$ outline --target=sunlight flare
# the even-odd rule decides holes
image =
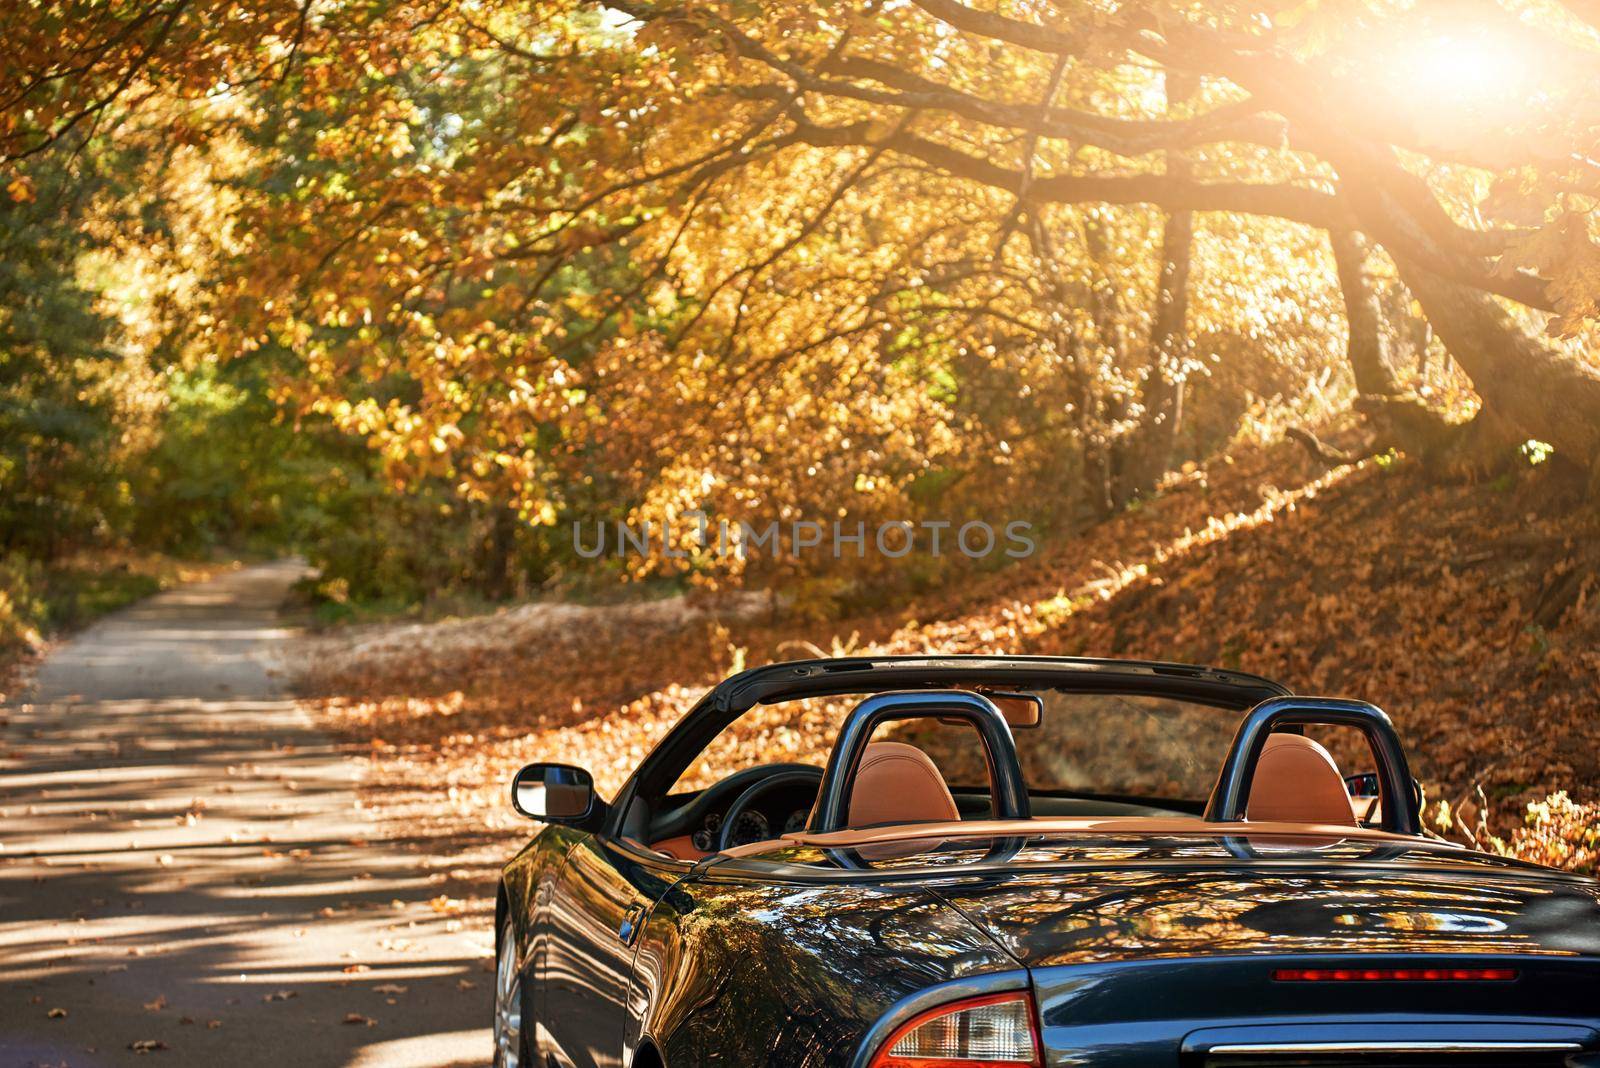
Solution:
[[[1419,103],[1444,107],[1477,109],[1499,101],[1522,98],[1530,87],[1534,59],[1512,41],[1494,39],[1481,34],[1437,34],[1409,42],[1396,58],[1395,69],[1400,88]]]

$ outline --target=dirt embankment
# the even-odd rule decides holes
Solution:
[[[1582,801],[1600,798],[1600,615],[1595,602],[1599,522],[1554,472],[1538,468],[1500,482],[1439,484],[1406,462],[1325,468],[1289,445],[1245,450],[1184,474],[1157,498],[1002,572],[944,593],[873,614],[819,624],[774,619],[769,612],[719,613],[671,602],[607,608],[532,606],[465,623],[393,628],[322,640],[303,685],[338,729],[369,747],[378,780],[447,789],[459,814],[499,813],[507,776],[525,759],[557,757],[591,766],[604,788],[615,788],[657,737],[723,674],[742,665],[827,652],[1001,652],[1166,658],[1240,668],[1280,679],[1299,692],[1367,698],[1390,711],[1408,743],[1435,810],[1442,799],[1469,825],[1477,824],[1481,788],[1492,825],[1501,832],[1521,822],[1527,804],[1563,788]],[[771,716],[754,718],[733,742],[745,760],[817,758],[789,724]]]

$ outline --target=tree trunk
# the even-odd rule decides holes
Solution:
[[[1433,329],[1425,316],[1415,312],[1412,296],[1402,285],[1399,298],[1385,308],[1385,322],[1392,324],[1397,323],[1402,324],[1397,328],[1391,326],[1392,335],[1399,339],[1404,359],[1391,348],[1391,357],[1395,359],[1398,366],[1407,367],[1419,378],[1425,378],[1431,365],[1431,345],[1433,338]]]
[[[1469,376],[1499,434],[1513,433],[1550,443],[1561,458],[1593,472],[1600,460],[1600,369],[1560,352],[1525,332],[1487,292],[1438,273],[1434,264],[1452,268],[1481,266],[1438,242],[1433,231],[1444,212],[1428,195],[1426,184],[1401,168],[1392,150],[1377,152],[1349,143],[1348,153],[1332,159],[1342,178],[1341,195],[1348,196],[1357,215],[1402,237],[1403,248],[1425,250],[1427,262],[1387,246],[1404,281],[1454,362]]]
[[[495,600],[508,600],[514,592],[514,562],[516,551],[516,536],[519,524],[518,516],[509,506],[496,503],[490,505],[490,532],[485,544],[484,593]]]
[[[1188,349],[1187,314],[1195,219],[1191,209],[1168,211],[1163,225],[1161,273],[1151,337],[1150,363],[1144,391],[1145,419],[1134,491],[1150,488],[1173,464],[1182,423]],[[1199,89],[1198,79],[1184,72],[1168,71],[1166,75],[1167,110],[1171,114],[1174,104],[1189,101]],[[1181,151],[1168,151],[1164,162],[1167,176],[1186,182],[1191,176],[1190,162]]]
[[[1186,324],[1194,226],[1192,211],[1183,210],[1167,214],[1163,229],[1163,261],[1152,333],[1151,362],[1145,388],[1146,413],[1144,467],[1152,482],[1171,466],[1182,424],[1188,342]]]
[[[1366,395],[1393,395],[1399,392],[1387,356],[1380,302],[1366,270],[1368,249],[1364,239],[1357,231],[1330,231],[1329,236],[1345,306],[1348,329],[1347,354],[1358,393]]]
[[[1115,474],[1122,466],[1117,454],[1126,448],[1126,441],[1114,436],[1112,430],[1114,415],[1108,408],[1101,385],[1108,369],[1103,354],[1108,351],[1119,368],[1128,349],[1118,288],[1109,276],[1114,257],[1101,225],[1092,217],[1084,220],[1085,249],[1094,275],[1090,285],[1089,310],[1094,324],[1095,350],[1103,356],[1080,369],[1081,406],[1086,434],[1086,473],[1090,482],[1086,487],[1098,518],[1108,518],[1124,504],[1123,488],[1116,483]]]
[[[1063,314],[1056,317],[1056,351],[1066,357],[1071,371],[1070,391],[1074,399],[1074,418],[1081,455],[1081,488],[1093,514],[1099,519],[1109,514],[1107,446],[1096,387],[1097,371],[1089,357],[1089,343],[1078,334],[1073,317]],[[1034,253],[1042,267],[1049,293],[1058,306],[1065,309],[1072,298],[1060,272],[1060,260],[1044,220],[1031,205],[1027,210],[1027,235]],[[1095,347],[1107,344],[1108,315],[1114,295],[1107,292],[1109,287],[1090,283],[1089,303],[1096,326]],[[1085,240],[1092,261],[1098,263],[1099,234],[1092,220],[1086,223]]]
[[[1437,335],[1499,421],[1521,434],[1552,444],[1558,456],[1593,471],[1600,460],[1600,370],[1558,351],[1524,332],[1490,296],[1403,260],[1398,262],[1402,279],[1422,306]]]

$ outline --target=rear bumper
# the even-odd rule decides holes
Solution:
[[[1275,1065],[1383,1064],[1519,1066],[1565,1065],[1568,1058],[1592,1047],[1597,1036],[1593,1028],[1536,1021],[1486,1023],[1468,1020],[1376,1024],[1371,1022],[1333,1023],[1306,1020],[1269,1025],[1205,1028],[1188,1033],[1182,1043],[1181,1064],[1198,1068],[1264,1068]]]

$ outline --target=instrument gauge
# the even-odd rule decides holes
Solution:
[[[735,845],[742,845],[765,840],[770,837],[770,826],[766,817],[758,811],[748,810],[738,815],[731,834],[731,842]]]

